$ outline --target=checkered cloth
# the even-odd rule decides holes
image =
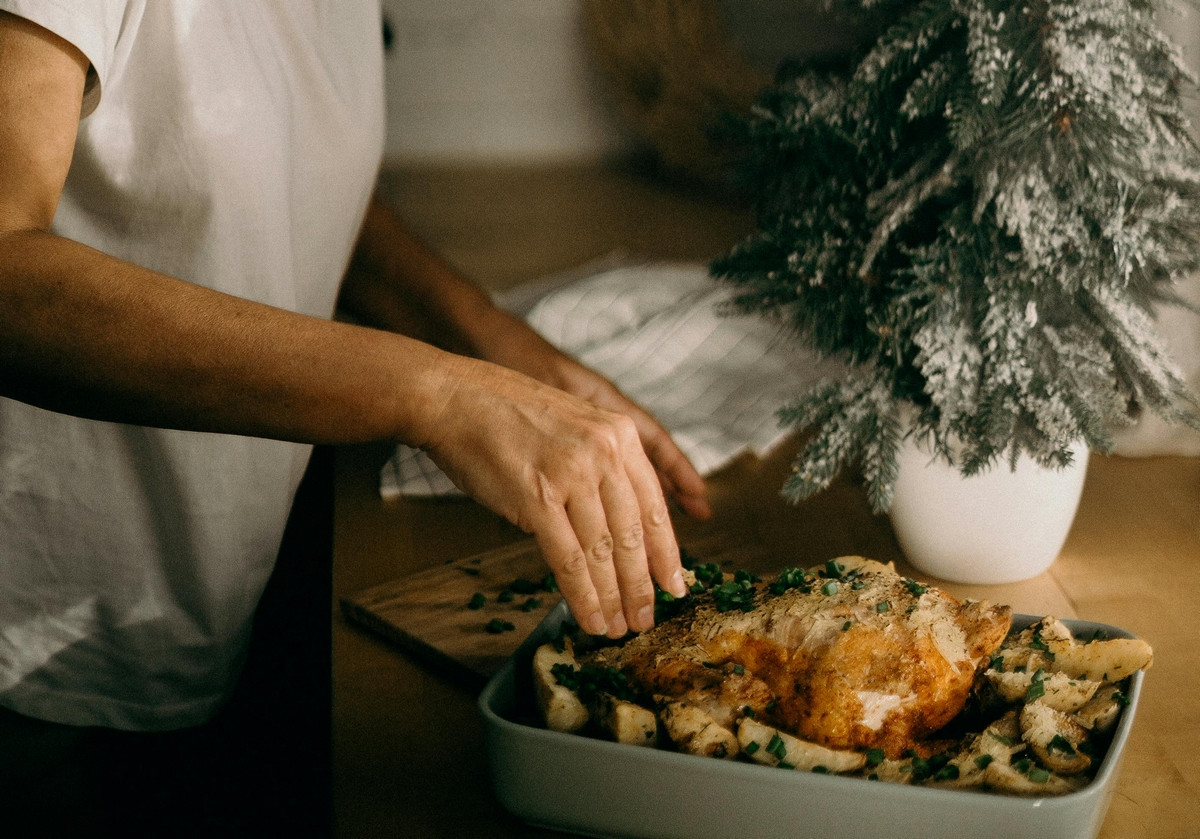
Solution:
[[[627,395],[657,418],[702,475],[713,473],[745,451],[763,456],[787,435],[776,419],[778,409],[815,380],[843,372],[841,363],[821,359],[787,339],[780,326],[758,316],[735,316],[718,312],[730,292],[711,278],[704,265],[652,263],[614,266],[565,281],[557,278],[522,290],[497,302],[524,316],[531,327],[564,352],[608,377]],[[383,497],[447,495],[459,491],[423,452],[401,445],[380,472]]]

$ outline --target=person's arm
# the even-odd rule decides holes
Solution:
[[[426,449],[465,492],[535,535],[569,605],[586,631],[615,633],[650,626],[654,599],[652,579],[674,593],[683,593],[679,556],[665,500],[632,420],[492,363],[451,353],[399,334],[298,315],[206,289],[138,267],[49,232],[68,169],[76,135],[87,61],[72,45],[28,22],[0,13],[0,395],[54,410],[98,419],[313,442],[398,441]]]
[[[667,432],[651,415],[621,393],[612,382],[559,351],[520,319],[494,305],[489,296],[461,276],[448,262],[418,239],[391,208],[376,199],[368,209],[355,253],[341,289],[340,306],[359,321],[421,339],[447,350],[497,363],[608,409],[628,415],[636,424],[643,446],[668,493],[689,515],[707,519],[711,514],[704,481]]]

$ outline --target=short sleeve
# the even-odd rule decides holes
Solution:
[[[86,79],[80,119],[91,113],[97,106],[119,45],[119,40],[129,21],[145,0],[34,0],[0,0],[0,9],[28,20],[52,32],[72,44],[84,54],[90,64]]]

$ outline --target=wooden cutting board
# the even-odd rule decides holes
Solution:
[[[347,618],[475,688],[482,687],[562,597],[556,592],[546,590],[543,583],[549,572],[534,541],[527,540],[377,585],[343,599],[341,605]],[[472,609],[471,600],[481,595],[483,603]]]
[[[562,597],[541,587],[549,572],[533,539],[525,541],[456,561],[375,586],[343,599],[341,605],[348,620],[373,632],[473,688],[481,688]],[[734,540],[717,530],[689,540],[684,549],[695,561],[716,562],[724,569],[761,568],[769,551],[765,544]],[[475,596],[482,595],[483,605],[473,609],[468,605]],[[500,621],[491,632],[487,627],[492,621]]]

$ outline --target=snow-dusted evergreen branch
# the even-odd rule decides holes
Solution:
[[[876,226],[864,250],[862,260],[857,272],[859,278],[865,280],[869,279],[876,260],[897,230],[911,221],[915,214],[929,201],[948,192],[957,184],[958,156],[951,156],[933,173],[902,191],[895,201],[891,202],[887,212]],[[882,202],[871,196],[866,203],[869,210]]]
[[[1182,104],[1194,81],[1154,18],[1156,3],[1138,0],[840,0],[845,7],[886,18],[877,39],[844,77],[809,69],[768,89],[747,128],[750,181],[758,201],[759,231],[713,263],[713,275],[735,286],[735,306],[789,323],[797,340],[850,362],[855,375],[801,395],[780,414],[783,423],[814,430],[784,491],[794,501],[820,490],[850,465],[858,465],[877,510],[890,503],[899,438],[914,432],[968,474],[1027,452],[1044,464],[1062,463],[1075,439],[1106,449],[1113,429],[1142,408],[1174,421],[1196,422],[1196,404],[1156,337],[1151,307],[1175,300],[1174,280],[1200,264],[1200,159]]]

